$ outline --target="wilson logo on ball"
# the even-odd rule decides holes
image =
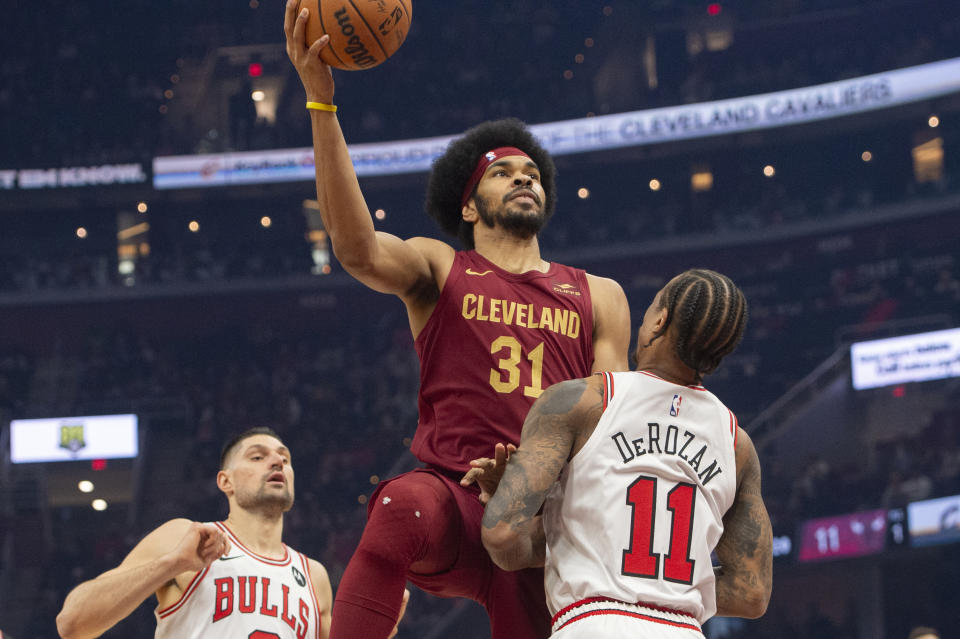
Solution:
[[[342,51],[352,59],[354,64],[360,67],[364,68],[378,64],[377,59],[369,54],[368,50],[359,36],[358,36],[345,7],[343,7],[333,13],[340,28],[340,32],[346,37],[348,45]]]
[[[328,45],[321,50],[321,57],[328,65],[345,70],[359,70],[368,69],[380,64],[396,52],[404,41],[409,30],[412,17],[411,0],[353,0],[349,2],[342,0],[300,0],[298,11],[304,7],[310,9],[306,25],[306,42],[308,46],[326,33],[331,37]]]

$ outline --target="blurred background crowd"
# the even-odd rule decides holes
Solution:
[[[137,413],[145,436],[139,460],[109,463],[134,478],[129,497],[101,512],[51,499],[55,486],[44,467],[0,464],[0,629],[20,639],[55,638],[54,617],[72,586],[117,564],[143,534],[172,516],[211,521],[226,514],[226,503],[213,482],[221,443],[231,434],[255,425],[273,426],[291,446],[298,498],[285,523],[287,543],[325,563],[335,586],[363,528],[366,499],[379,480],[417,465],[407,449],[415,427],[418,368],[402,304],[354,283],[337,265],[318,226],[311,182],[160,192],[147,185],[0,192],[0,425],[17,418]],[[682,269],[701,265],[727,273],[743,288],[752,309],[745,340],[705,384],[728,404],[758,444],[775,535],[791,537],[804,520],[960,494],[960,410],[955,379],[866,391],[850,390],[848,346],[854,341],[958,326],[960,291],[960,94],[806,125],[558,158],[559,210],[541,238],[545,257],[617,279],[625,289],[635,324],[659,286]],[[960,56],[960,6],[947,0],[789,0],[700,3],[681,0],[457,4],[417,0],[408,40],[392,60],[371,71],[335,73],[340,119],[350,144],[453,134],[486,119],[513,116],[536,123],[759,94],[851,78]],[[130,2],[107,11],[82,1],[45,11],[15,2],[0,25],[0,170],[139,162],[148,167],[154,156],[303,147],[311,142],[301,87],[282,49],[282,8],[275,2]],[[829,564],[797,566],[795,549],[775,562],[774,598],[767,616],[752,623],[718,621],[707,628],[709,637],[903,637],[914,624],[956,627],[960,606],[956,545]],[[425,174],[363,179],[362,183],[378,229],[399,235],[439,235],[422,211]],[[403,637],[486,638],[486,626],[474,605],[417,594],[400,629]],[[783,397],[810,407],[842,378],[845,421],[789,421]],[[145,605],[107,637],[147,636],[153,629],[152,605]],[[134,249],[120,250],[117,230],[148,223]],[[854,590],[877,592],[883,609],[872,609]],[[854,446],[830,447],[841,427]],[[266,90],[268,107],[250,97],[256,86]],[[78,462],[75,473],[97,476]]]

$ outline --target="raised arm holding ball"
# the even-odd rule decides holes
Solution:
[[[485,607],[490,617],[493,639],[540,639],[550,634],[541,568],[508,573],[492,563],[480,539],[482,511],[478,487],[459,485],[472,460],[486,454],[499,442],[518,444],[524,417],[535,399],[551,384],[605,370],[626,371],[630,329],[629,308],[618,283],[542,259],[537,236],[555,209],[556,199],[554,162],[522,122],[512,119],[483,123],[464,133],[433,163],[425,207],[444,231],[458,238],[466,250],[457,250],[443,241],[421,237],[406,239],[376,231],[358,182],[334,107],[334,83],[330,68],[320,56],[330,39],[305,40],[310,11],[299,11],[295,0],[287,4],[285,24],[287,51],[303,82],[310,108],[320,211],[337,259],[352,276],[374,290],[398,296],[405,304],[415,348],[420,358],[419,423],[410,449],[425,466],[381,483],[369,502],[367,525],[337,591],[330,639],[385,638],[396,621],[406,580],[437,596],[471,598]]]

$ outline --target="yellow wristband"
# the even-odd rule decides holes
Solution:
[[[337,112],[337,106],[335,105],[317,102],[308,101],[306,104],[307,109],[324,111],[331,112]]]

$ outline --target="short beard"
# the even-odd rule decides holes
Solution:
[[[292,507],[294,499],[289,489],[284,490],[282,494],[271,493],[267,493],[264,486],[258,492],[252,495],[246,495],[236,494],[237,505],[249,511],[274,516],[280,515],[290,510]]]
[[[488,228],[494,228],[497,222],[508,234],[521,239],[529,239],[537,235],[546,226],[549,216],[541,210],[535,216],[528,212],[524,212],[508,209],[509,202],[505,201],[497,212],[493,212],[488,202],[479,195],[475,195],[474,199],[479,217]]]

